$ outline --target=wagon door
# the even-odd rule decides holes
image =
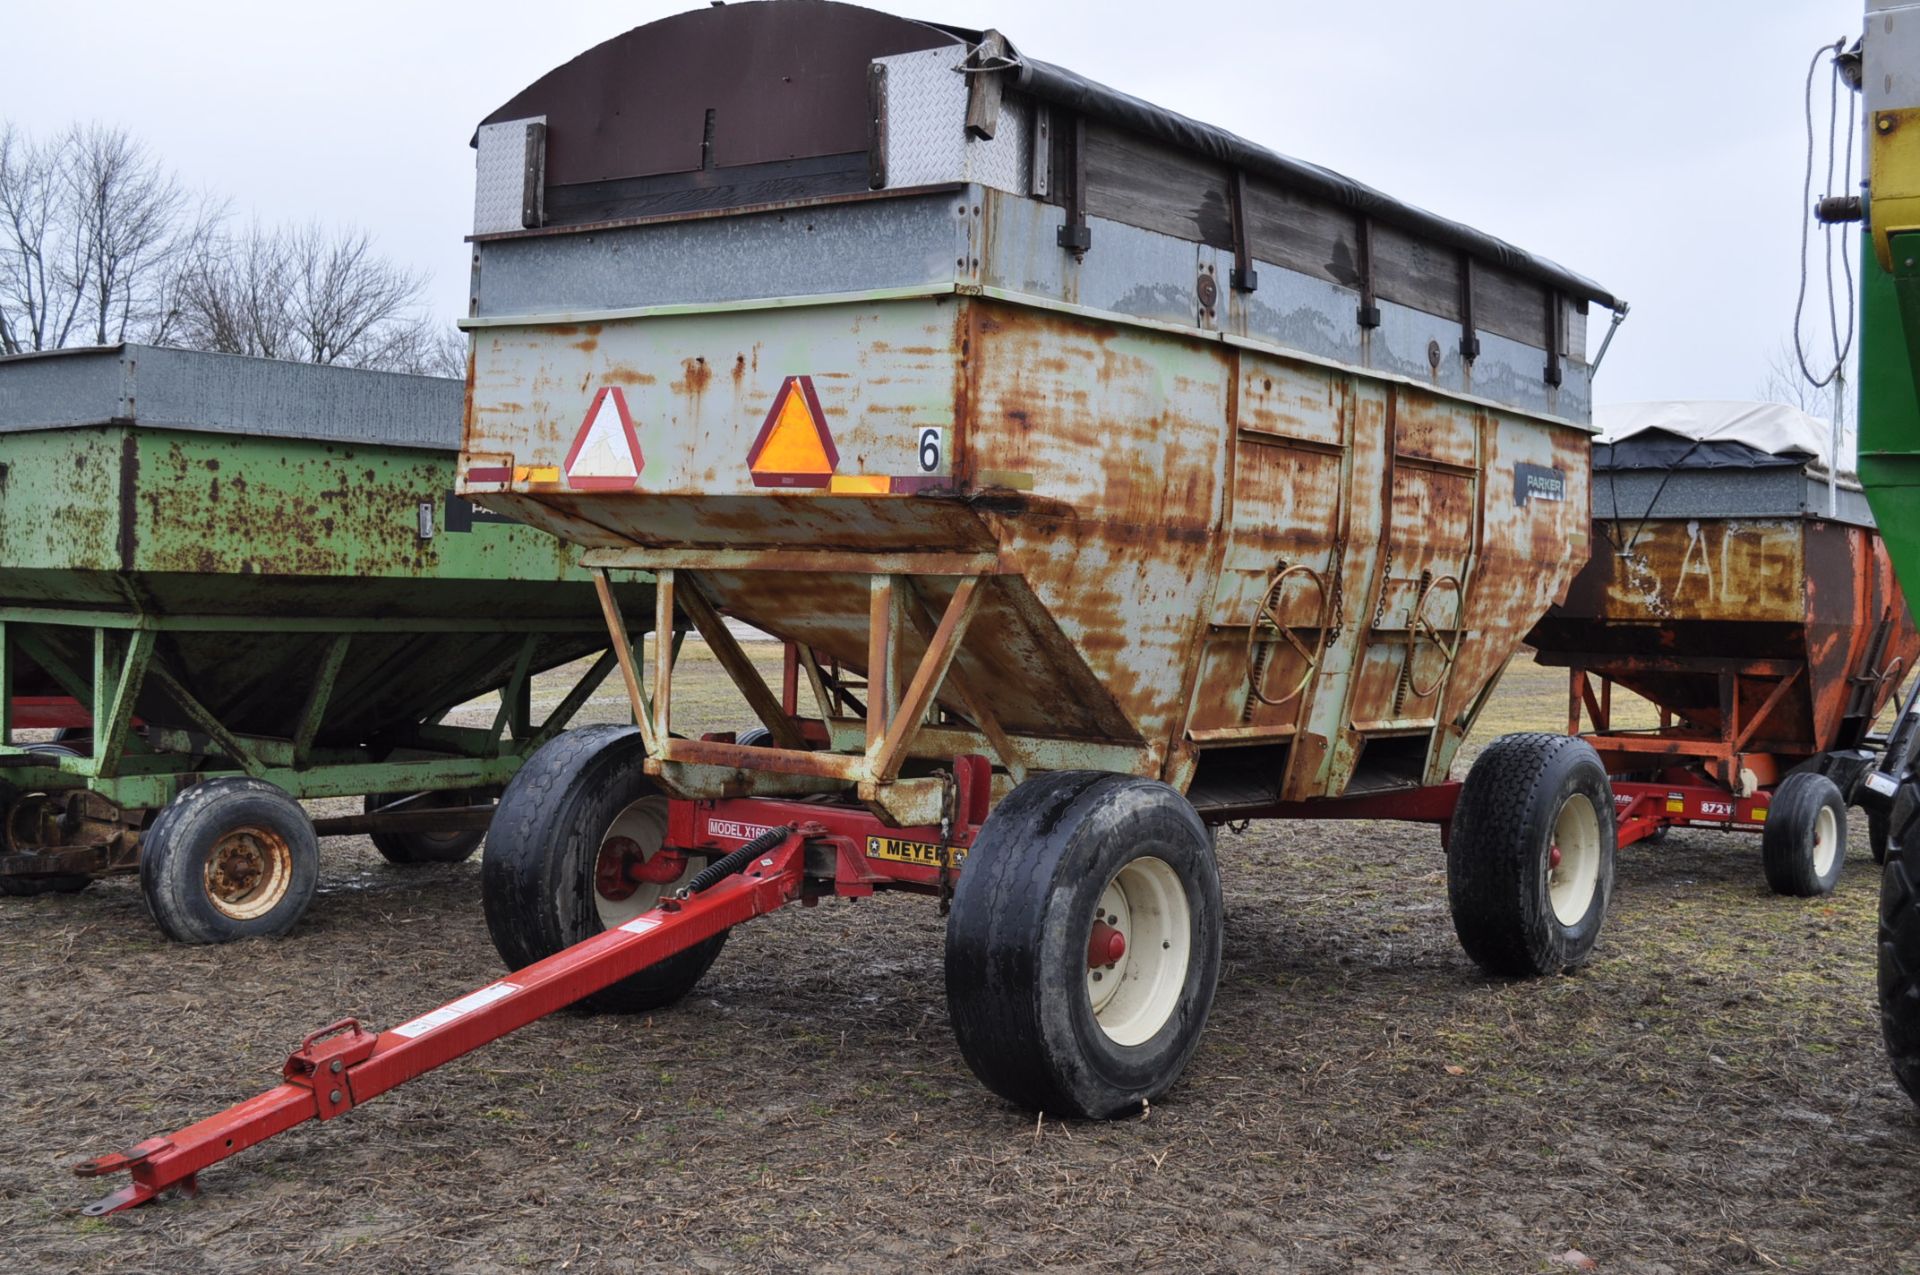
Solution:
[[[1314,699],[1336,607],[1349,477],[1345,431],[1347,380],[1327,370],[1243,353],[1237,361],[1230,507],[1188,731],[1190,740],[1207,749],[1295,743]],[[1282,761],[1277,755],[1270,766],[1259,766],[1264,781],[1279,787]]]
[[[1351,770],[1351,784],[1362,789],[1382,783],[1423,782],[1428,750],[1452,666],[1462,641],[1481,527],[1483,492],[1480,415],[1416,390],[1396,388],[1387,392],[1381,488],[1386,506],[1372,593],[1354,619],[1363,628],[1362,649],[1349,692],[1347,734],[1336,757],[1335,775]]]

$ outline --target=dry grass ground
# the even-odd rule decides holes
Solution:
[[[788,910],[742,930],[686,1005],[645,1019],[559,1014],[330,1124],[304,1127],[205,1174],[206,1195],[97,1221],[73,1213],[90,1189],[66,1174],[70,1162],[202,1116],[273,1081],[285,1050],[307,1030],[347,1013],[387,1026],[498,973],[477,905],[478,865],[394,870],[359,841],[329,847],[320,899],[290,939],[200,950],[168,946],[147,922],[133,882],[0,905],[0,1084],[9,1130],[0,1154],[0,1271],[48,1271],[989,1270],[1566,1271],[1552,1259],[1576,1247],[1607,1272],[1920,1271],[1920,1118],[1891,1082],[1879,1046],[1872,992],[1874,875],[1857,815],[1853,861],[1833,898],[1801,902],[1767,895],[1753,838],[1697,832],[1623,852],[1615,906],[1595,964],[1572,977],[1508,985],[1481,978],[1453,941],[1437,834],[1389,824],[1269,824],[1220,836],[1228,908],[1224,975],[1207,1037],[1179,1088],[1144,1117],[1103,1125],[1040,1122],[984,1093],[963,1066],[944,1022],[940,920],[926,901],[904,898]],[[1517,666],[1480,735],[1564,723],[1560,676]],[[740,725],[695,647],[681,672],[682,730]],[[590,715],[611,720],[620,704],[606,694]]]

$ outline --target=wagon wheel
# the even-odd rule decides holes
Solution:
[[[1295,564],[1280,572],[1265,590],[1248,630],[1247,655],[1249,682],[1254,696],[1268,706],[1277,707],[1285,705],[1301,695],[1316,672],[1321,654],[1320,647],[1324,637],[1324,624],[1317,630],[1322,635],[1311,648],[1299,637],[1295,630],[1280,619],[1277,610],[1280,594],[1289,578],[1298,574],[1310,579],[1321,596],[1321,612],[1325,610],[1326,586],[1319,573],[1304,564]],[[1273,640],[1263,635],[1268,630],[1289,644],[1302,658],[1304,667],[1298,681],[1287,694],[1277,699],[1269,697],[1263,689],[1264,672],[1258,660],[1258,647],[1261,642]]]
[[[1426,615],[1427,603],[1445,586],[1451,586],[1456,596],[1456,623],[1460,617],[1462,586],[1457,576],[1447,575],[1433,580],[1423,591],[1413,610],[1409,625],[1407,647],[1407,689],[1417,698],[1427,698],[1439,690],[1444,683],[1458,652],[1464,635],[1463,631],[1455,630],[1451,647],[1442,639],[1439,631]],[[1423,634],[1442,655],[1442,665],[1439,675],[1423,689],[1414,678],[1413,661]]]

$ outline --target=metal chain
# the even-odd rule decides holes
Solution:
[[[942,770],[937,773],[942,782],[941,844],[939,854],[939,914],[944,917],[950,913],[952,896],[952,849],[951,840],[954,814],[957,801],[957,785],[953,772]]]

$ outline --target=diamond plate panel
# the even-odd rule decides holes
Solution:
[[[522,229],[526,195],[528,133],[533,126],[545,124],[545,115],[479,126],[477,144],[474,234],[489,234]]]
[[[1030,107],[1023,103],[1005,100],[994,139],[969,138],[965,126],[968,92],[967,77],[955,69],[964,55],[957,46],[947,46],[875,60],[886,69],[884,96],[887,186],[893,188],[953,182],[973,182],[1017,194],[1027,194],[1032,130]]]

